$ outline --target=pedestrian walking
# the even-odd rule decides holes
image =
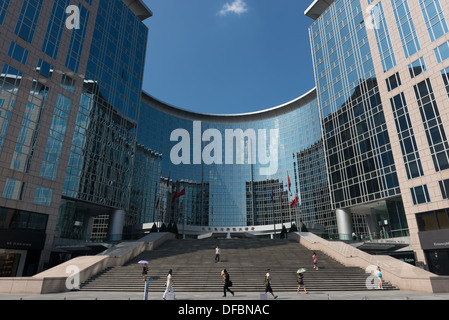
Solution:
[[[376,272],[376,276],[377,275],[379,280],[379,284],[378,289],[382,289],[383,291],[383,285],[382,276],[381,269],[378,265]]]
[[[313,260],[313,266],[314,264],[313,268],[316,270],[318,270],[318,266],[317,263],[318,261],[317,256],[315,252],[314,251],[312,256]]]
[[[297,294],[300,294],[300,290],[301,286],[303,286],[305,294],[306,294],[310,293],[306,290],[306,288],[304,284],[304,275],[301,273],[299,273],[297,277],[298,288],[297,289]]]
[[[219,262],[220,258],[220,255],[221,251],[218,245],[217,245],[215,249],[215,263]]]
[[[142,273],[142,277],[145,282],[148,272],[148,265],[146,264],[143,265]]]
[[[267,272],[265,276],[265,283],[264,281],[265,287],[265,294],[269,292],[270,292],[272,296],[273,296],[275,300],[276,298],[277,300],[278,296],[274,294],[272,289],[271,286],[271,270],[269,269],[267,269]]]
[[[174,282],[172,278],[172,269],[170,269],[168,273],[167,278],[165,284],[166,288],[162,299],[165,300],[166,300],[169,294],[173,294],[173,299],[174,297],[174,292],[173,288]]]
[[[234,296],[234,292],[228,288],[232,286],[232,282],[230,279],[229,273],[228,273],[226,269],[223,270],[222,270],[221,274],[223,278],[222,281],[224,283],[223,290],[223,297],[226,297],[227,290],[228,291]]]

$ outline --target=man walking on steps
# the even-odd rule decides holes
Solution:
[[[220,258],[220,255],[221,251],[218,245],[217,245],[215,249],[215,263],[219,262]]]
[[[269,291],[274,298],[275,299],[279,298],[278,297],[276,294],[275,296],[271,287],[271,274],[270,276],[271,270],[269,269],[267,269],[267,272],[265,276],[265,294]]]

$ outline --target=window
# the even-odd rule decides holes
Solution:
[[[444,43],[435,49],[434,50],[438,64],[445,60],[449,58],[449,41]]]
[[[442,209],[440,210],[426,212],[417,214],[416,219],[417,217],[418,230],[422,232],[423,231],[430,231],[444,229],[449,229],[449,214],[448,209]]]
[[[28,50],[25,49],[19,45],[12,41],[11,40],[10,46],[8,52],[8,56],[12,58],[25,65],[27,61],[28,55]]]
[[[417,99],[418,104],[428,143],[431,153],[435,169],[437,172],[442,170],[449,169],[449,145],[442,122],[431,84],[429,79],[427,79],[414,86],[415,95]]]
[[[424,174],[413,130],[404,94],[402,93],[390,99],[391,105],[395,121],[397,131],[407,175],[408,179],[416,178]]]
[[[72,71],[76,73],[78,72],[79,64],[81,57],[82,52],[86,33],[89,16],[89,11],[85,7],[80,4],[80,29],[72,29],[72,35],[70,40],[68,52],[66,60],[65,65],[68,68]],[[110,64],[113,65],[113,63]]]
[[[51,79],[51,78],[53,74],[54,67],[45,61],[44,61],[41,59],[39,59],[38,64],[36,68],[36,72],[42,75],[47,78]]]
[[[444,199],[449,199],[449,179],[447,179],[445,180],[439,181],[439,184],[443,200]]]
[[[430,202],[431,201],[430,198],[428,191],[427,185],[421,185],[423,186],[418,186],[410,189],[413,201],[413,204],[416,205]]]
[[[400,73],[396,73],[385,80],[387,81],[386,82],[388,91],[392,91],[393,90],[401,85],[401,80],[399,74]]]
[[[61,155],[63,142],[67,126],[71,104],[71,100],[60,94],[58,94],[56,105],[53,113],[53,117],[45,152],[41,168],[40,176],[50,180],[55,180]]]
[[[11,0],[3,0],[0,4],[0,25],[2,25],[4,21],[8,8],[10,1]]]
[[[10,168],[16,170],[23,172],[28,173],[31,163],[32,156],[33,156],[41,119],[41,114],[44,108],[49,88],[35,80],[34,79],[29,93],[28,100],[25,111],[23,115],[22,121],[14,151],[14,152]]]
[[[35,195],[34,202],[35,204],[49,206],[51,205],[53,190],[51,189],[39,186],[37,186]]]
[[[401,40],[406,58],[407,58],[419,51],[421,49],[419,43],[415,30],[411,15],[408,4],[406,0],[391,0]]]
[[[432,42],[436,40],[448,32],[448,28],[440,5],[439,0],[419,0],[420,4],[426,25],[430,38]]]
[[[57,57],[59,47],[62,34],[65,27],[65,16],[66,18],[65,10],[68,6],[70,4],[70,0],[59,0],[54,2],[51,15],[48,24],[42,47],[42,52],[46,53],[50,58],[56,59]]]
[[[426,67],[425,62],[423,57],[421,57],[421,58],[415,61],[408,66],[409,72],[410,72],[410,76],[412,79],[424,72],[426,71]]]
[[[39,16],[42,5],[42,0],[24,0],[22,6],[21,11],[19,17],[15,30],[15,34],[19,36],[23,39],[30,43],[31,43],[34,35],[34,33]]]
[[[16,200],[21,200],[23,199],[23,195],[25,184],[24,182],[8,178],[6,181],[4,189],[2,196],[4,198]]]
[[[10,65],[5,64],[2,69],[0,77],[0,89],[1,93],[0,104],[0,152],[2,151],[2,147],[6,136],[12,112],[22,80],[23,74],[16,69],[9,66]]]
[[[67,75],[65,74],[62,75],[61,83],[61,87],[72,93],[74,93],[76,81]]]
[[[371,12],[371,18],[372,16],[374,21],[373,23],[379,52],[381,59],[384,73],[385,72],[396,66],[396,62],[394,53],[391,41],[388,30],[382,4],[380,1],[373,9]]]

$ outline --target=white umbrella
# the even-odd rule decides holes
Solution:
[[[307,269],[305,268],[299,268],[297,271],[297,273],[303,273],[307,271]]]
[[[144,260],[141,260],[137,263],[142,264],[148,264],[148,261]]]

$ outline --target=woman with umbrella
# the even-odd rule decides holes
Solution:
[[[303,272],[307,271],[306,270],[305,268],[301,268],[297,270],[297,275],[298,273],[297,280],[298,286],[297,290],[297,294],[301,294],[300,293],[301,284],[303,286],[305,294],[309,294],[308,293],[304,284],[304,277]]]

